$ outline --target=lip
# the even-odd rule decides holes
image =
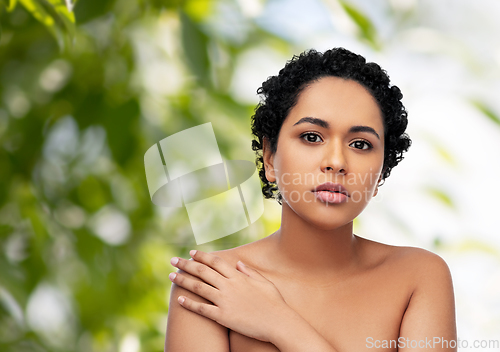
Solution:
[[[331,192],[340,193],[348,197],[350,197],[349,193],[343,185],[337,183],[327,182],[316,187],[313,191],[315,193],[323,191],[327,191]]]
[[[318,191],[314,193],[315,197],[320,201],[327,204],[328,206],[328,203],[333,204],[338,204],[347,202],[349,198],[348,196],[342,193],[337,192],[335,193],[327,191]]]

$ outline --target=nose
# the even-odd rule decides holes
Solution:
[[[344,154],[344,151],[340,142],[332,142],[330,146],[326,146],[324,155],[322,161],[321,166],[321,170],[324,172],[332,171],[336,173],[346,174],[348,170],[347,169],[347,161]]]

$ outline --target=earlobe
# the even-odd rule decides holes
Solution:
[[[269,182],[275,182],[276,180],[273,163],[274,156],[271,151],[269,140],[265,137],[264,136],[263,143],[263,156],[264,166],[266,178]]]

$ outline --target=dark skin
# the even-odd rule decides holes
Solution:
[[[181,259],[175,266],[180,269],[173,281],[165,351],[209,350],[214,351],[362,351],[385,346],[384,341],[396,340],[419,344],[411,351],[456,351],[441,344],[424,345],[418,341],[435,339],[456,340],[455,310],[451,277],[446,263],[439,256],[418,248],[389,246],[362,238],[353,233],[353,221],[362,211],[376,193],[384,158],[384,130],[381,113],[376,102],[367,90],[356,82],[328,76],[312,84],[303,91],[281,128],[276,152],[272,153],[268,144],[264,145],[264,163],[267,180],[277,183],[283,198],[281,227],[275,233],[258,241],[233,249],[211,253],[197,252],[192,260]],[[344,184],[349,195],[346,201],[339,203],[326,203],[318,200],[313,191],[316,186],[327,181]],[[398,350],[394,344],[377,350],[394,351],[410,350],[400,344]],[[181,305],[177,299],[182,296],[187,298]],[[352,126],[370,127],[361,129]]]

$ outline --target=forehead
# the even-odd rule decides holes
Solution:
[[[291,126],[301,118],[307,116],[319,118],[326,120],[335,128],[349,127],[353,125],[367,125],[372,127],[383,134],[383,120],[381,111],[375,98],[369,93],[367,89],[360,84],[354,81],[336,77],[324,77],[306,87],[301,93],[298,98],[297,103],[292,109],[285,123]]]

